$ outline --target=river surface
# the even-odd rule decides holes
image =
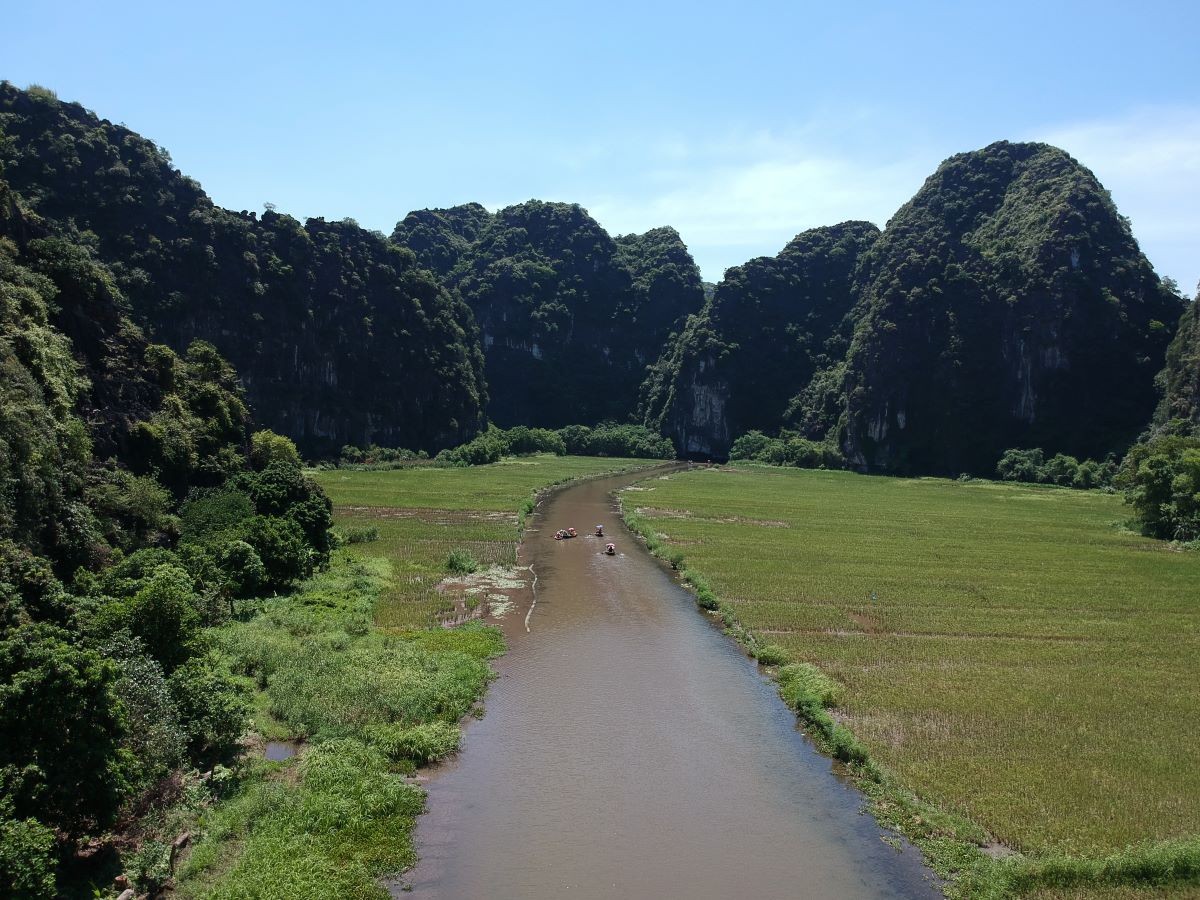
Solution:
[[[737,646],[698,612],[694,601],[623,527],[612,492],[647,476],[641,473],[582,482],[553,495],[539,507],[521,548],[521,561],[537,573],[534,607],[511,612],[503,622],[510,651],[498,661],[499,676],[486,695],[486,715],[466,728],[463,753],[430,777],[428,807],[417,828],[418,866],[393,887],[394,895],[445,900],[575,898],[904,898],[941,896],[912,846],[897,850],[883,841],[885,833],[865,811],[863,796],[834,775],[830,761],[812,749],[772,686]],[[557,543],[553,531],[571,525],[582,536]],[[620,554],[610,558],[601,552],[610,539]],[[599,522],[608,538],[589,536]]]

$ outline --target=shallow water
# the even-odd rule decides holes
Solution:
[[[299,741],[268,741],[265,746],[264,751],[264,758],[270,761],[283,761],[292,758],[299,752],[301,745]]]
[[[863,809],[863,797],[833,774],[830,761],[814,752],[757,666],[698,612],[691,597],[621,525],[611,493],[640,477],[626,475],[574,485],[548,499],[534,516],[520,556],[537,573],[536,600],[525,631],[525,613],[504,620],[510,651],[498,663],[500,676],[487,694],[485,718],[468,726],[462,754],[429,780],[429,810],[418,825],[417,846],[422,862],[393,888],[395,895],[462,900],[473,898],[844,898],[940,896],[916,850],[897,850],[882,841],[885,834]],[[588,535],[602,523],[607,537],[555,542],[554,530],[571,525]],[[609,539],[618,545],[616,558],[602,553]]]

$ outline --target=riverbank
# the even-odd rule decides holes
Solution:
[[[1200,789],[1194,735],[1200,726],[1200,701],[1181,686],[1196,683],[1200,612],[1194,602],[1200,555],[1177,553],[1120,529],[1120,499],[1101,494],[988,483],[868,478],[851,474],[740,467],[683,474],[645,483],[624,496],[626,518],[659,554],[681,568],[701,604],[766,665],[818,744],[841,761],[873,802],[877,818],[916,840],[938,872],[956,877],[948,890],[953,896],[1076,896],[1071,891],[1182,889],[1200,879]]]
[[[560,482],[647,463],[639,461],[535,457],[468,469],[316,473],[335,505],[335,526],[343,542],[329,567],[290,596],[259,601],[213,638],[231,668],[242,675],[253,698],[254,723],[239,767],[217,773],[219,801],[201,805],[174,828],[186,828],[187,841],[169,854],[178,897],[376,898],[387,895],[380,880],[414,864],[413,825],[426,804],[417,769],[458,749],[461,719],[475,711],[493,674],[488,662],[504,650],[499,629],[472,622],[448,629],[436,624],[450,602],[437,591],[451,551],[459,551],[480,564],[512,564],[520,525],[534,493]],[[294,756],[274,761],[262,757],[267,741],[299,750]]]

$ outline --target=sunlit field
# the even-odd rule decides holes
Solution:
[[[737,467],[677,474],[624,495],[626,509],[641,507],[655,530],[668,537],[664,551],[682,553],[688,570],[701,573],[747,628],[787,651],[793,661],[815,663],[843,685],[838,713],[876,759],[929,800],[974,819],[1003,844],[1028,852],[1105,853],[1139,841],[1195,835],[1200,824],[1200,552],[1180,552],[1124,529],[1128,511],[1117,495],[1002,483],[868,477],[846,473]]]
[[[493,465],[464,468],[413,467],[388,471],[331,470],[312,473],[335,503],[335,524],[344,534],[360,528],[378,528],[378,539],[349,545],[350,552],[367,557],[384,557],[391,565],[392,576],[376,608],[376,623],[382,627],[403,628],[428,625],[454,605],[434,588],[445,575],[445,563],[452,549],[466,549],[480,564],[514,564],[518,509],[538,490],[558,482],[652,463],[645,460],[542,455],[508,459]]]

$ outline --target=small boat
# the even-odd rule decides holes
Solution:
[[[600,537],[604,537],[603,530],[603,526],[599,524],[595,525],[595,536]]]
[[[615,545],[611,542],[606,545],[605,551],[604,551],[606,555],[614,556],[616,554]]]
[[[573,528],[569,528],[565,529],[559,529],[555,534],[555,540],[564,540],[576,537],[578,532]]]

